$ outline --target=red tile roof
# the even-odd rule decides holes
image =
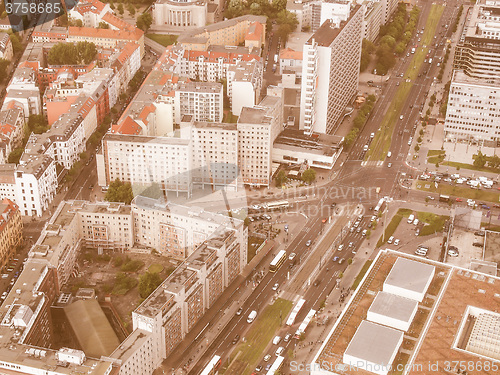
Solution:
[[[262,39],[262,33],[263,29],[262,24],[258,22],[253,22],[255,23],[252,23],[245,36],[245,40],[254,40],[261,41]]]
[[[197,61],[202,55],[204,62],[218,62],[219,59],[223,59],[224,63],[236,63],[237,60],[245,61],[260,60],[260,56],[256,54],[240,54],[236,53],[207,51],[202,51],[186,50],[184,53],[184,58],[189,61]]]
[[[111,132],[114,133],[122,134],[127,135],[138,135],[141,133],[141,129],[140,125],[136,122],[129,116],[127,116],[124,121],[123,120],[120,124],[114,125],[112,127]]]
[[[123,40],[138,41],[144,34],[142,30],[135,28],[133,32],[122,30],[99,29],[84,27],[68,27],[68,37],[77,36],[96,38],[114,39]]]
[[[287,48],[280,50],[280,59],[285,59],[302,60],[303,58],[303,53],[300,51],[296,51],[292,49],[288,48]]]

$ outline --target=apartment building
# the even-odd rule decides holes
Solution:
[[[290,72],[290,71],[295,73],[297,77],[302,77],[302,70],[303,56],[302,51],[296,51],[290,48],[285,48],[280,50],[279,61],[279,67],[281,76],[285,71]]]
[[[239,17],[211,24],[204,27],[200,27],[182,34],[178,38],[177,42],[188,50],[206,51],[211,45],[226,46],[237,46],[242,44],[246,46],[250,46],[254,47],[258,45],[260,47],[265,43],[266,37],[265,33],[266,29],[266,16],[243,15]],[[259,23],[260,27],[252,27],[254,23]]]
[[[227,75],[227,94],[231,102],[231,111],[233,115],[239,116],[243,107],[252,107],[258,103],[262,88],[263,74],[263,67],[261,63],[257,61],[251,62],[240,62],[228,68]]]
[[[85,151],[85,131],[83,123],[83,118],[78,112],[70,112],[62,115],[57,121],[53,123],[50,129],[46,132],[42,134],[31,134],[25,147],[24,153],[29,155],[44,154],[48,155],[57,163],[69,170],[79,158],[79,154]]]
[[[71,25],[68,29],[68,33],[67,42],[72,43],[76,43],[82,41],[92,42],[97,46],[107,48],[114,48],[121,42],[132,42],[137,43],[140,47],[140,56],[143,57],[145,53],[144,44],[144,32],[136,27],[133,31],[123,30],[101,29],[97,29],[89,27],[73,27]]]
[[[240,181],[239,176],[239,168],[237,163],[238,155],[238,130],[236,124],[199,122],[194,122],[189,116],[185,116],[183,123],[184,126],[190,127],[191,131],[192,152],[191,155],[191,175],[193,186],[215,190],[222,189],[233,191],[238,190]]]
[[[0,204],[0,268],[3,268],[9,261],[9,259],[15,255],[18,247],[22,244],[22,230],[23,226],[19,207],[12,201],[4,197]]]
[[[22,157],[16,169],[15,174],[16,203],[19,207],[23,215],[30,216],[41,216],[48,208],[55,196],[57,187],[56,162],[48,154],[29,154],[25,152]]]
[[[23,111],[26,121],[30,115],[37,115],[42,113],[42,104],[40,98],[40,92],[37,83],[35,73],[31,68],[19,66],[15,71],[11,80],[6,89],[7,92],[2,106],[2,110],[6,109],[11,101],[23,107]]]
[[[237,125],[238,133],[238,163],[243,183],[253,186],[269,186],[272,178],[272,147],[274,141],[283,128],[282,113],[282,100],[278,97],[266,96],[256,107],[244,107],[241,112]]]
[[[222,293],[234,280],[246,262],[246,231],[236,230],[230,227],[218,229],[205,241],[132,313],[134,331],[110,357],[119,359],[121,375],[144,374],[150,374],[151,370],[159,366],[162,360],[171,353],[203,315],[207,309],[215,304]],[[137,338],[136,331],[142,332],[143,336],[140,348],[133,344]]]
[[[445,139],[451,141],[463,141],[475,142],[482,144],[486,141],[491,141],[496,142],[500,141],[500,108],[498,104],[500,101],[500,80],[492,78],[482,78],[472,77],[460,70],[455,70],[452,79],[449,93],[447,111],[445,121]]]
[[[262,62],[260,55],[260,51],[253,48],[233,46],[210,46],[207,51],[188,50],[181,47],[183,51],[183,57],[180,62],[180,74],[190,77],[188,78],[209,82],[216,82],[226,78],[227,70],[242,62]]]
[[[500,1],[479,0],[467,12],[466,22],[463,26],[462,33],[459,41],[456,46],[453,64],[454,69],[459,69],[469,76],[476,78],[497,78],[500,73]]]
[[[363,38],[368,40],[374,43],[380,32],[380,27],[385,24],[384,19],[385,21],[384,5],[383,7],[384,1],[370,0],[366,0],[364,3],[365,11],[363,23]],[[397,8],[395,8],[391,11],[393,11]]]
[[[153,183],[158,183],[165,191],[173,191],[177,194],[184,193],[190,196],[192,191],[192,180],[190,174],[192,169],[191,164],[192,145],[189,140],[178,137],[161,137],[115,134],[107,133],[103,140],[103,148],[105,175],[106,181],[98,184],[107,185],[116,179],[141,186],[148,186]]]
[[[198,0],[156,0],[153,5],[153,9],[152,13],[153,17],[153,24],[158,26],[163,25],[182,27],[205,27],[207,20],[207,2]]]
[[[97,28],[99,24],[107,14],[112,14],[112,10],[109,4],[103,3],[97,0],[84,0],[78,2],[75,6],[68,11],[68,15],[70,19],[74,21],[78,20],[82,21],[83,26],[91,28]]]
[[[181,119],[181,115],[192,115],[194,121],[222,122],[223,116],[223,86],[221,83],[209,82],[182,82],[175,91],[175,122],[180,123]]]
[[[362,36],[362,26],[364,11],[362,6],[357,5],[351,9],[350,17],[337,27],[329,20],[325,21],[304,45],[303,54],[301,92],[300,128],[308,132],[329,133],[334,132],[344,113],[346,107],[357,92],[359,76],[359,70]]]
[[[25,121],[22,107],[16,106],[16,102],[10,102],[5,110],[0,111],[0,164],[5,164],[8,160],[8,156],[12,150],[20,145],[24,134]]]
[[[0,32],[0,58],[7,60],[12,60],[13,54],[13,50],[12,45],[9,34],[4,32]]]

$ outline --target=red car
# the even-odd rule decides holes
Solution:
[[[460,198],[456,198],[457,203],[458,202],[462,202],[463,200]]]

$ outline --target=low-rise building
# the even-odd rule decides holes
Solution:
[[[5,32],[0,32],[0,58],[7,60],[12,60],[13,54],[13,50],[12,45],[9,34]]]
[[[1,201],[0,208],[0,268],[3,268],[8,262],[16,253],[17,249],[22,243],[22,221],[19,207],[12,201],[6,198]]]
[[[202,0],[156,0],[153,6],[153,10],[152,12],[154,25],[164,25],[178,27],[205,27],[207,20],[207,2]]]

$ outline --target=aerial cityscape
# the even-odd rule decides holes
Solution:
[[[0,375],[363,375],[500,374],[500,0],[0,0]]]

